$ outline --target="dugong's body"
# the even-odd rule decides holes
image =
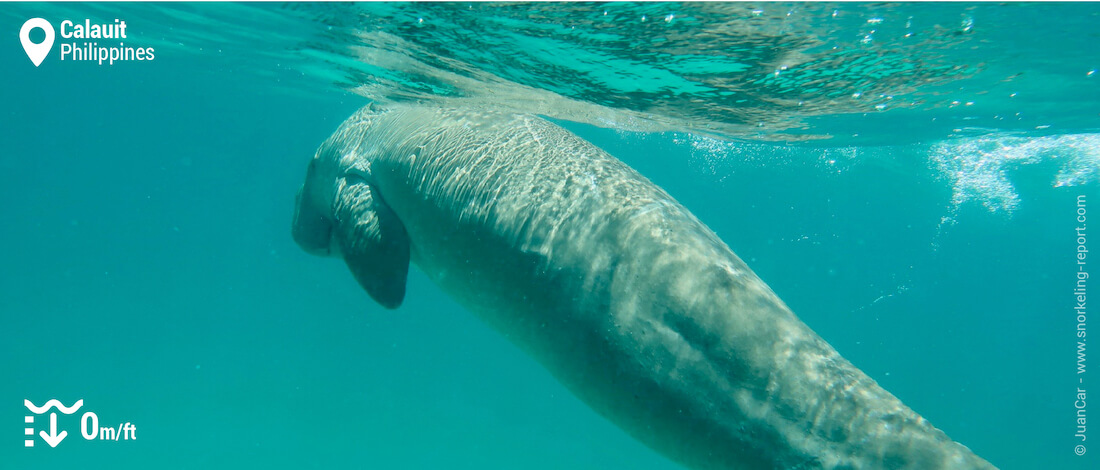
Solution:
[[[384,306],[394,308],[402,302],[410,260],[453,297],[543,364],[584,402],[639,440],[692,469],[989,469],[993,467],[928,423],[844,359],[802,322],[716,235],[661,189],[605,152],[565,130],[538,117],[413,106],[363,109],[347,120],[317,152],[299,196],[293,231],[298,244],[312,253],[341,256],[366,291]]]

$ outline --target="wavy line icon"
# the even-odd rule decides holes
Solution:
[[[38,407],[25,398],[24,404],[33,414],[42,414],[54,407],[55,407],[61,412],[65,414],[71,414],[78,410],[83,404],[83,400],[81,399],[77,401],[70,407],[65,407],[58,399],[51,399],[42,406]]]

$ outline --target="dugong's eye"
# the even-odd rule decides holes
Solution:
[[[371,179],[369,175],[369,172],[362,169],[353,167],[345,170],[343,177],[347,184],[351,184],[362,183],[371,184]]]

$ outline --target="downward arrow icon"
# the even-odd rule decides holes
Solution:
[[[67,435],[67,431],[62,430],[59,435],[57,432],[57,417],[56,413],[50,413],[50,433],[48,434],[44,431],[40,431],[40,435],[43,440],[52,447],[56,447]]]

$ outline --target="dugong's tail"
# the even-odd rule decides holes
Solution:
[[[803,325],[807,336],[784,345],[788,353],[774,356],[774,368],[763,391],[743,399],[759,407],[760,413],[757,418],[766,421],[779,439],[792,455],[814,456],[806,468],[847,469],[907,469],[911,470],[956,469],[996,469],[992,465],[946,435],[840,356],[832,348]]]
[[[638,438],[694,469],[905,469],[909,470],[990,469],[994,467],[929,423],[845,359],[798,318],[717,236],[679,206],[669,203],[663,209],[636,212],[617,227],[619,250],[630,249],[610,270],[612,331],[617,331],[625,354],[620,363],[634,361],[638,369],[619,369],[617,381],[635,372],[633,387],[645,400],[645,406],[620,407],[610,402],[604,411]],[[661,233],[653,227],[677,227]]]

